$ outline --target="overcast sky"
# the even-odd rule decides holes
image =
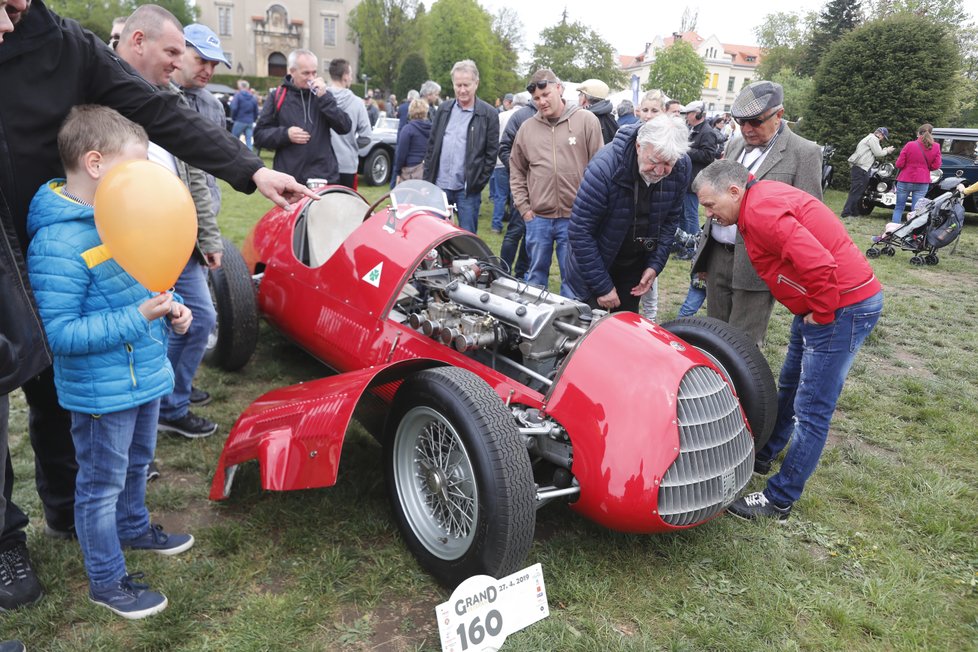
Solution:
[[[704,38],[715,34],[721,42],[729,44],[752,45],[757,43],[752,29],[760,22],[765,14],[777,11],[807,11],[820,9],[828,0],[796,0],[789,4],[756,2],[747,4],[725,0],[694,0],[687,5],[681,2],[636,2],[631,0],[478,0],[483,7],[493,14],[501,7],[512,7],[520,15],[523,25],[524,47],[529,51],[538,40],[537,36],[541,30],[557,23],[565,6],[570,20],[580,22],[595,30],[621,54],[640,54],[646,42],[652,41],[656,35],[668,36],[680,28],[684,9],[688,6],[698,14],[696,31]]]

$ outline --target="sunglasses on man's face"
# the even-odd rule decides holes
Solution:
[[[555,84],[559,83],[555,80],[545,80],[547,79],[536,82],[532,82],[526,86],[526,90],[532,95],[536,90],[543,90],[550,84]]]
[[[777,114],[780,109],[776,109],[765,117],[761,118],[753,118],[749,119],[735,118],[734,119],[737,124],[742,126],[747,124],[754,128],[758,128]]]

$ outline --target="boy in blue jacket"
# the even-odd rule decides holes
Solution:
[[[26,265],[54,360],[54,370],[59,402],[71,415],[71,430],[79,468],[75,492],[75,524],[90,584],[90,600],[126,618],[139,619],[164,610],[168,598],[135,581],[143,574],[128,574],[122,549],[142,549],[170,555],[189,549],[195,540],[188,534],[166,534],[160,525],[151,524],[145,503],[146,469],[154,454],[160,398],[173,390],[173,372],[167,357],[168,329],[181,334],[189,328],[192,313],[169,293],[153,294],[120,267],[97,235],[92,204],[98,184],[112,168],[124,162],[147,158],[147,132],[110,108],[90,105],[74,107],[58,134],[58,146],[67,179],[53,179],[40,188],[29,207],[28,228],[31,238]]]

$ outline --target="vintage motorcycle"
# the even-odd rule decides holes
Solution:
[[[836,151],[836,147],[830,144],[821,145],[822,161],[822,187],[823,193],[830,186],[834,172],[834,167],[830,162]]]
[[[866,190],[858,205],[859,214],[863,216],[868,215],[877,207],[892,209],[896,206],[896,186],[897,170],[893,163],[876,160],[869,170],[870,177]],[[927,194],[928,197],[932,196],[937,184],[942,179],[942,173],[940,169],[930,172],[930,187]],[[912,210],[908,198],[906,210]]]

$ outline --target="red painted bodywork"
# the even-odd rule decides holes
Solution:
[[[385,207],[362,223],[321,267],[311,268],[298,261],[293,250],[293,231],[306,203],[288,212],[276,208],[259,221],[241,250],[253,272],[264,271],[257,298],[260,311],[270,323],[341,375],[271,391],[251,404],[233,426],[218,465],[210,495],[215,501],[227,496],[226,469],[252,459],[260,461],[262,486],[273,491],[329,486],[335,483],[343,440],[357,402],[369,387],[389,383],[427,366],[450,365],[468,369],[484,379],[504,401],[540,409],[564,426],[575,448],[572,471],[582,487],[578,500],[570,506],[585,516],[612,529],[631,532],[650,532],[679,529],[663,522],[657,515],[658,484],[678,454],[676,403],[679,381],[690,367],[710,363],[693,348],[631,312],[602,318],[578,343],[546,396],[388,317],[398,293],[428,251],[450,238],[462,238],[473,253],[491,254],[479,238],[431,215],[420,214],[393,221]],[[384,265],[376,286],[363,279],[380,262]],[[393,234],[383,227],[394,224]]]

